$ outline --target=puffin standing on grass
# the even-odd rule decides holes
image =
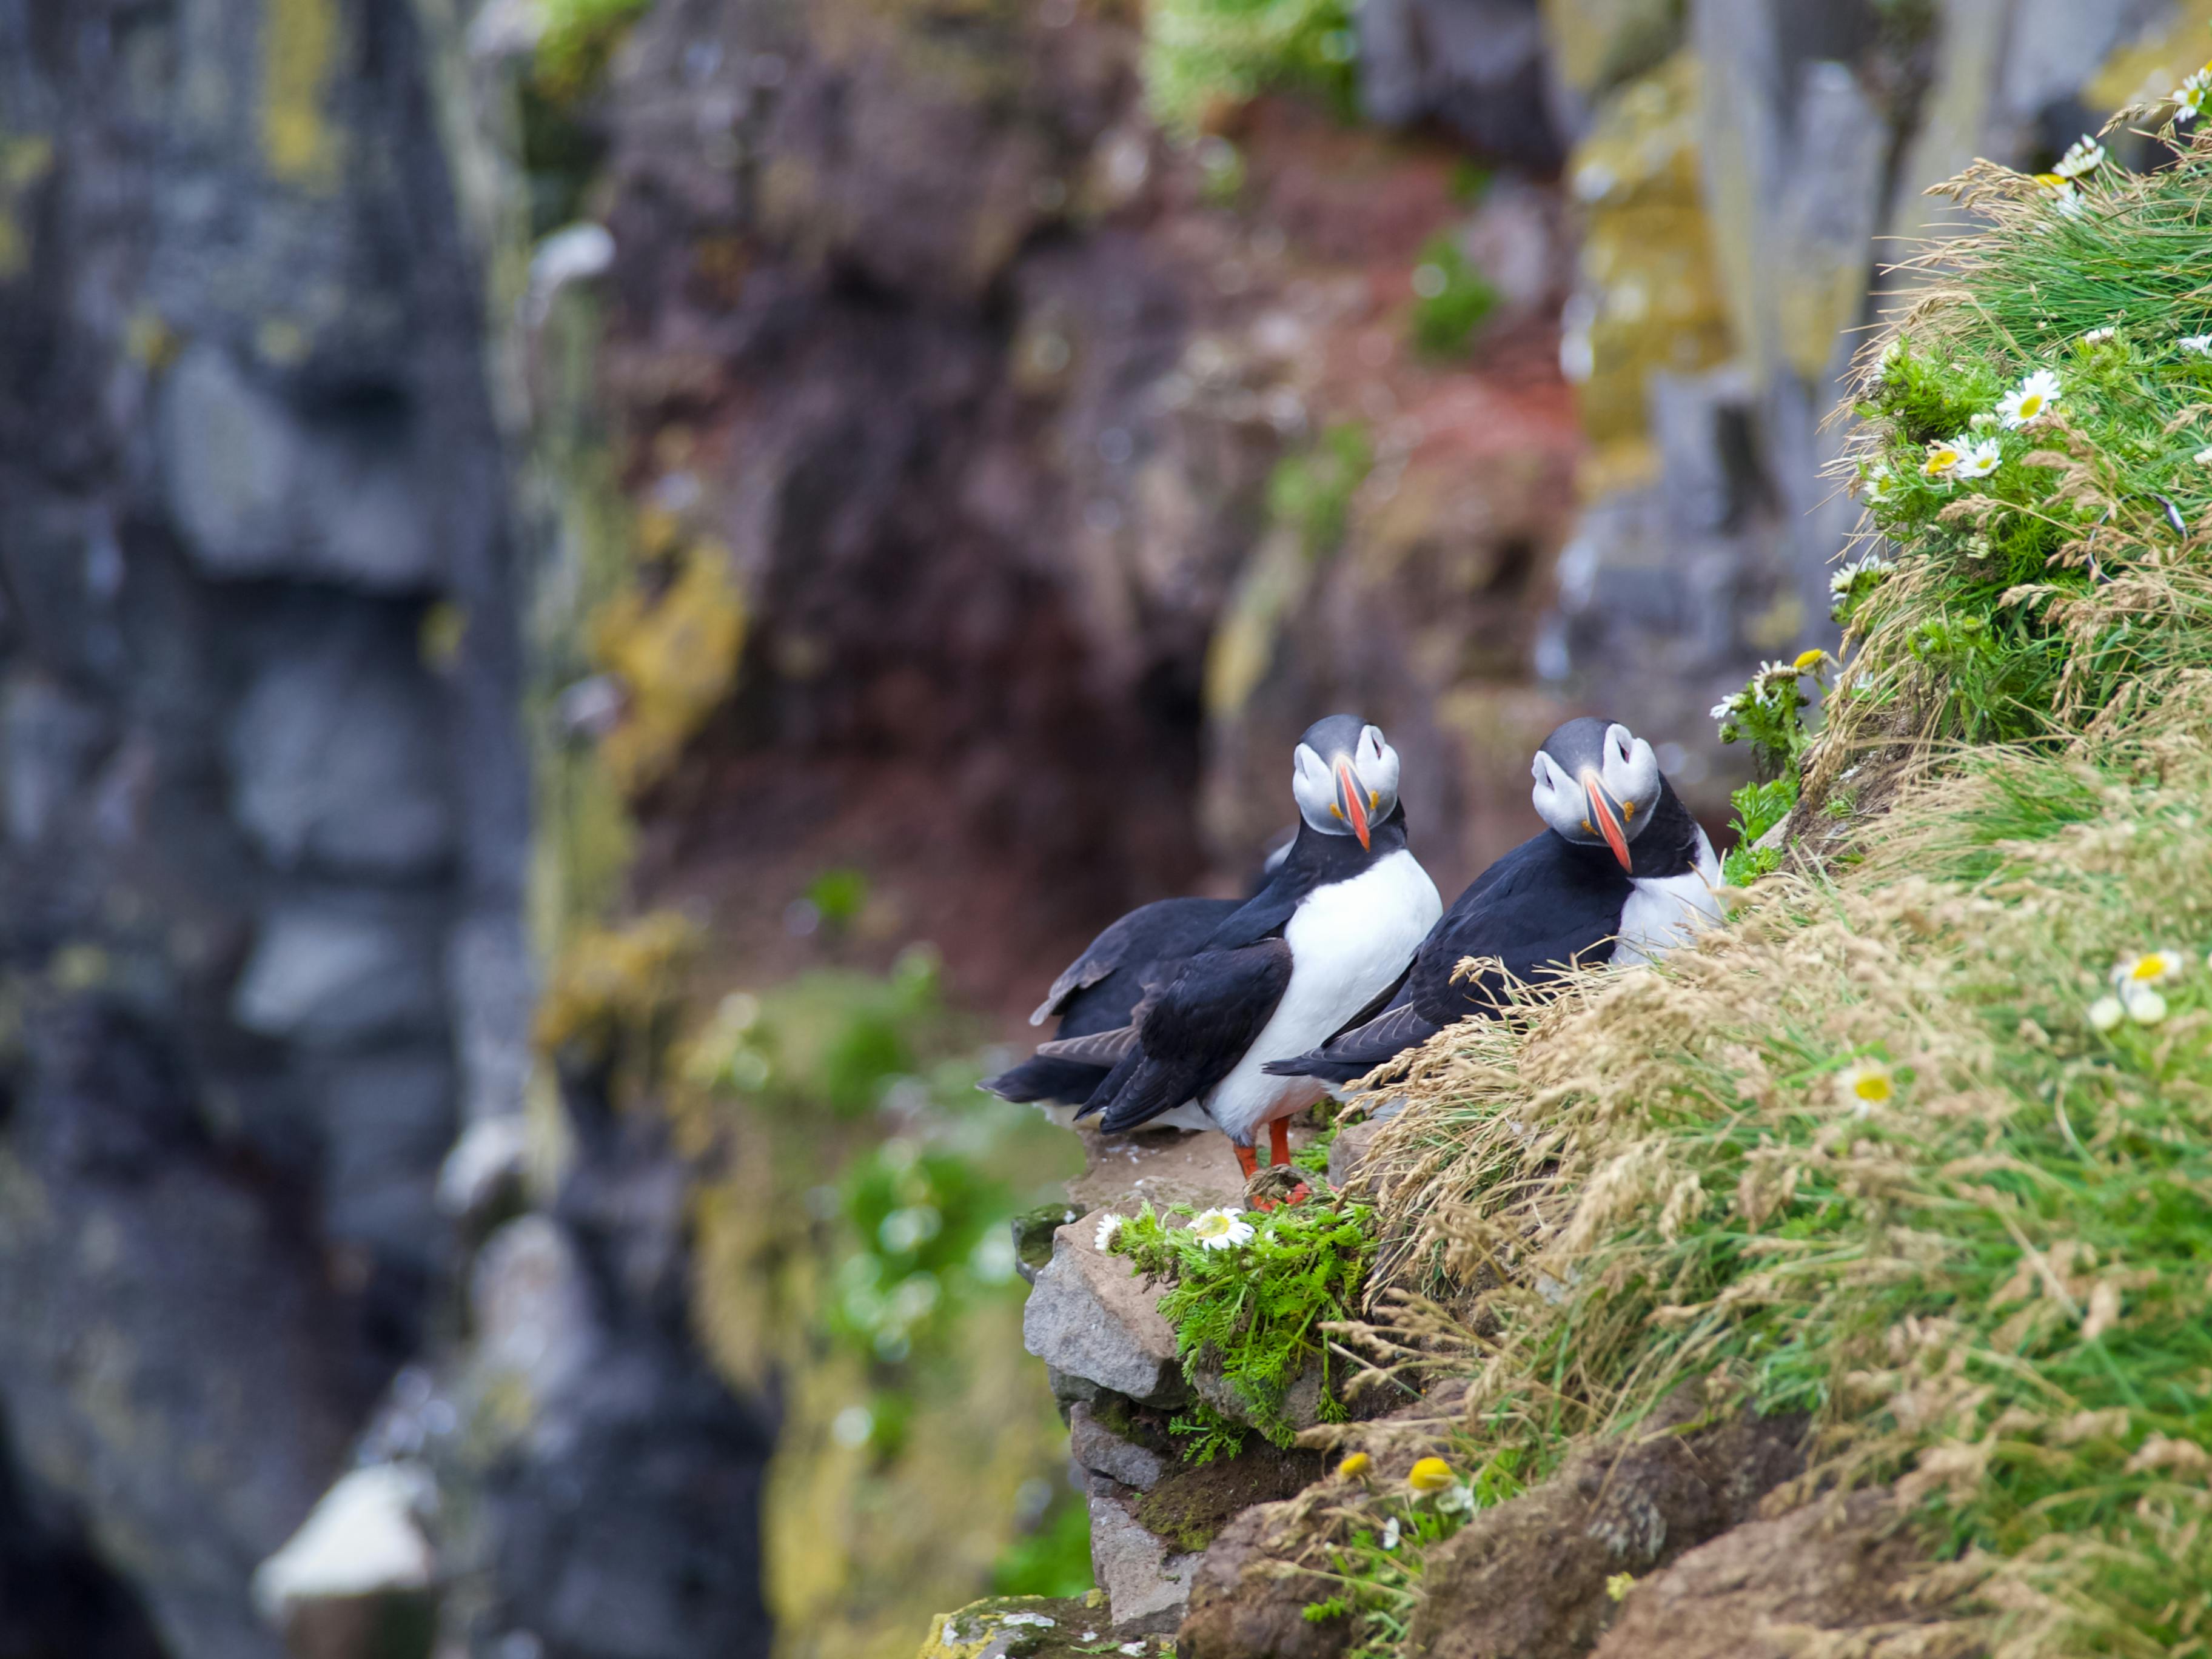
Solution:
[[[1263,1124],[1269,1128],[1272,1162],[1288,1162],[1286,1119],[1327,1091],[1310,1078],[1273,1075],[1268,1063],[1306,1053],[1391,990],[1442,912],[1435,885],[1407,848],[1398,757],[1378,728],[1352,715],[1331,715],[1310,727],[1295,750],[1292,791],[1302,821],[1289,850],[1260,892],[1227,915],[1187,957],[1154,964],[1158,978],[1122,1027],[1042,1045],[1040,1058],[1110,1066],[1079,1115],[1098,1112],[1107,1132],[1134,1130],[1194,1100],[1230,1139],[1248,1178],[1258,1169],[1254,1144]]]
[[[1464,891],[1424,941],[1401,986],[1382,1012],[1310,1052],[1266,1066],[1269,1074],[1341,1085],[1385,1065],[1468,1014],[1496,1015],[1505,1005],[1506,975],[1526,982],[1554,976],[1576,965],[1654,961],[1701,926],[1719,920],[1720,869],[1709,839],[1661,772],[1651,746],[1621,725],[1582,717],[1551,733],[1534,757],[1534,805],[1549,827],[1496,861]],[[1471,957],[1495,958],[1503,963],[1461,976],[1460,964]]]

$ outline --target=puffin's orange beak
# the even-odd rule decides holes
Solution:
[[[1364,851],[1371,849],[1370,823],[1358,784],[1347,760],[1340,758],[1335,764],[1341,808]]]
[[[1585,827],[1595,827],[1609,846],[1624,871],[1633,875],[1632,861],[1620,821],[1603,788],[1595,776],[1586,775],[1583,780],[1590,813],[1590,823]]]

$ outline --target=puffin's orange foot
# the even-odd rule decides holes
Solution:
[[[1255,1147],[1232,1143],[1232,1149],[1241,1167],[1243,1175],[1248,1181],[1256,1175],[1259,1168]]]
[[[1281,1200],[1285,1205],[1295,1205],[1312,1195],[1312,1189],[1309,1184],[1302,1181]]]

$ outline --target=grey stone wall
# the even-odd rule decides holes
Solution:
[[[0,1407],[29,1499],[134,1585],[173,1659],[251,1659],[278,1650],[247,1602],[246,1581],[326,1485],[392,1369],[418,1349],[456,1246],[433,1200],[436,1172],[461,1117],[514,1109],[525,1007],[519,896],[527,825],[505,465],[486,390],[481,277],[461,239],[413,10],[402,0],[0,2]]]

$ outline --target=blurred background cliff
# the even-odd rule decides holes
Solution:
[[[1020,1261],[1006,1224],[1080,1164],[1069,1138],[971,1088],[1054,970],[1121,908],[1175,890],[1233,890],[1279,828],[1286,746],[1321,712],[1359,709],[1404,753],[1416,844],[1447,894],[1527,832],[1526,756],[1570,712],[1630,720],[1718,830],[1736,772],[1705,712],[1758,661],[1827,639],[1827,570],[1854,511],[1824,478],[1838,376],[1902,254],[1953,211],[1923,192],[1978,155],[2034,167],[2200,46],[2208,0],[0,0],[0,1659],[649,1659],[908,1654],[931,1613],[985,1590],[1079,1590],[1091,1568],[1054,1402],[1018,1339]]]

